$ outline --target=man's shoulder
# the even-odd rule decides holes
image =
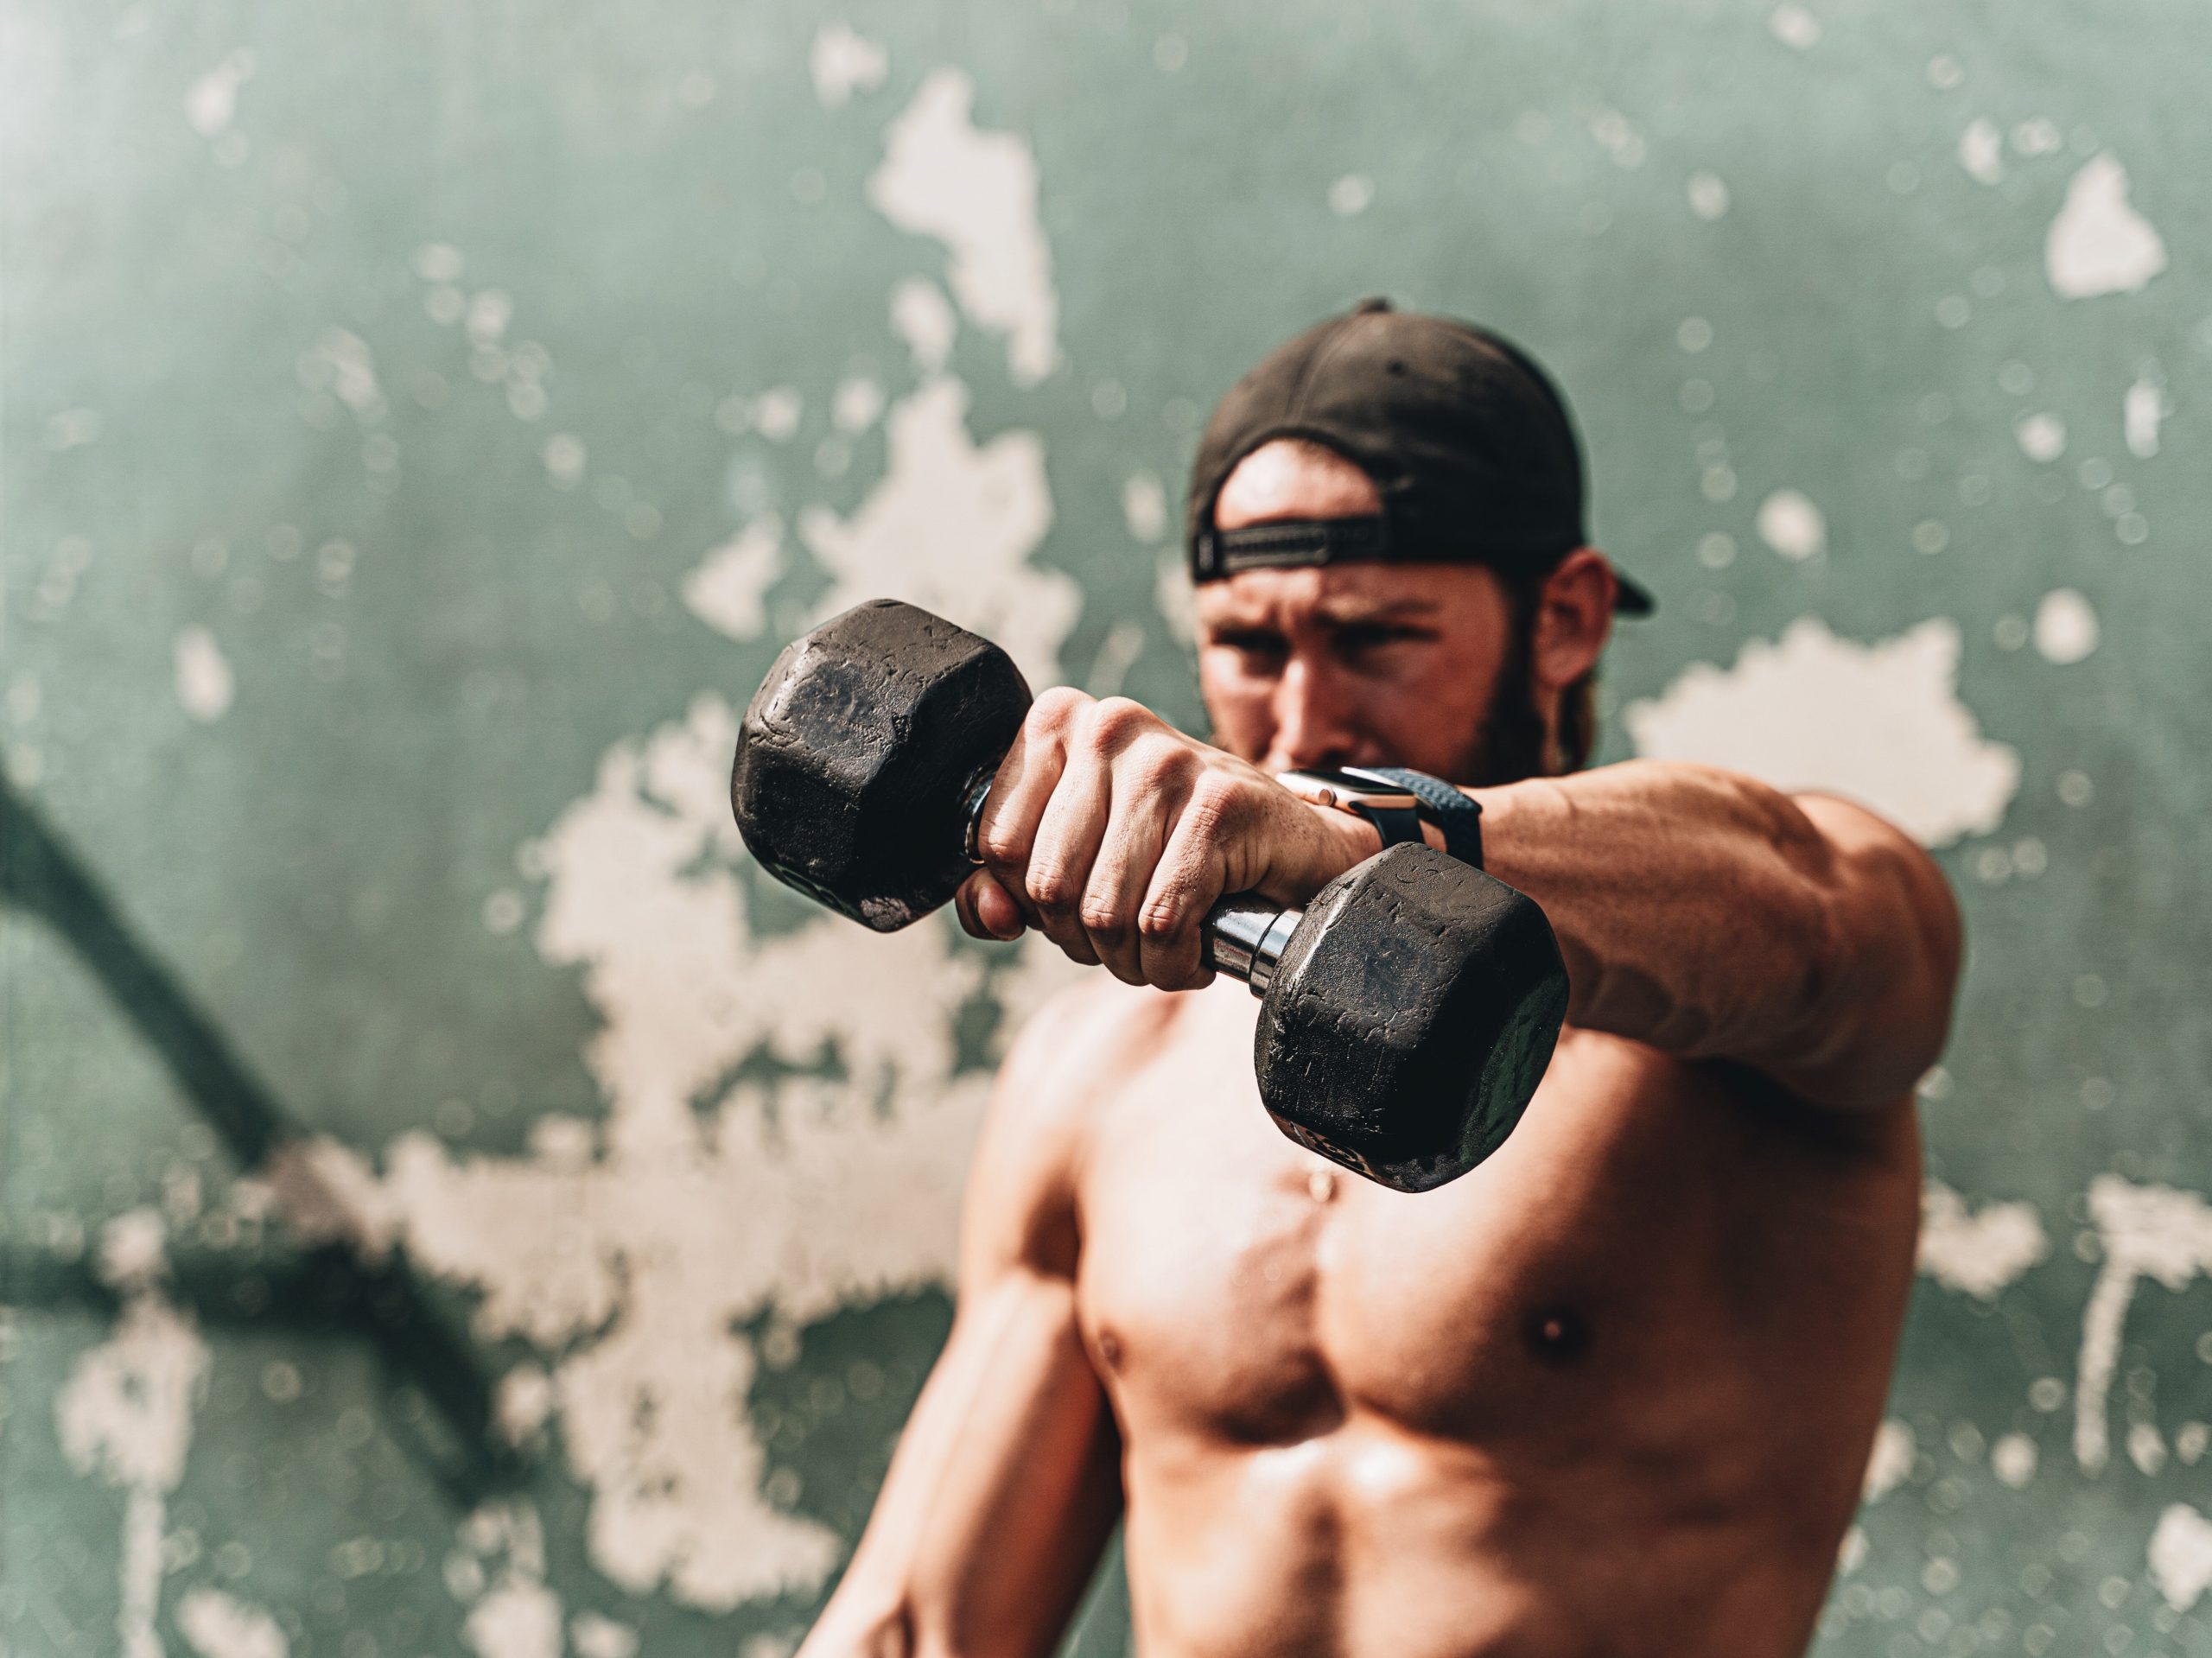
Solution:
[[[1072,1274],[1079,1250],[1081,1194],[1100,1120],[1137,1055],[1155,1045],[1147,1031],[1174,1018],[1177,998],[1162,992],[1131,989],[1100,972],[1047,996],[1022,1022],[1001,1062],[979,1140],[964,1204],[970,1271],[981,1261],[1023,1262],[1057,1275]]]
[[[1185,1010],[1189,995],[1125,985],[1102,972],[1091,971],[1047,997],[1027,1017],[1007,1046],[1000,1073],[1001,1092],[1014,1090],[1041,1096],[1039,1103],[1062,1103],[1090,1097],[1151,1055]]]

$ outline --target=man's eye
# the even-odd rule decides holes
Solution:
[[[1279,662],[1286,653],[1286,644],[1280,636],[1262,632],[1230,632],[1215,634],[1212,642],[1217,647],[1235,651],[1252,664]]]
[[[1335,637],[1339,649],[1347,655],[1359,655],[1421,637],[1414,631],[1402,627],[1382,626],[1356,626],[1339,630]]]

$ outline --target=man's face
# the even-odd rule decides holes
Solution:
[[[1504,584],[1480,565],[1352,563],[1300,569],[1257,569],[1200,585],[1197,590],[1200,685],[1217,745],[1270,771],[1349,765],[1401,765],[1464,783],[1501,783],[1541,770],[1546,733],[1531,700],[1526,651]],[[1216,501],[1215,524],[1224,530],[1268,522],[1370,515],[1381,510],[1371,480],[1349,461],[1313,445],[1279,441],[1253,452],[1228,477]]]

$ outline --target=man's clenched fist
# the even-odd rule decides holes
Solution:
[[[1102,963],[1125,982],[1174,989],[1199,988],[1213,976],[1204,958],[1199,924],[1223,895],[1252,893],[1290,906],[1303,905],[1325,883],[1376,850],[1376,831],[1351,815],[1309,804],[1249,763],[1183,734],[1135,702],[1057,688],[1038,696],[982,808],[976,842],[984,865],[959,889],[955,904],[964,928],[976,937],[1011,938],[1034,925],[1080,963]]]

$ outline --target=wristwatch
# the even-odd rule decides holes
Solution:
[[[1308,801],[1354,813],[1375,825],[1384,848],[1407,842],[1426,843],[1422,825],[1435,826],[1449,855],[1478,868],[1483,867],[1480,804],[1471,797],[1431,774],[1399,767],[1355,766],[1286,772],[1276,779]]]

